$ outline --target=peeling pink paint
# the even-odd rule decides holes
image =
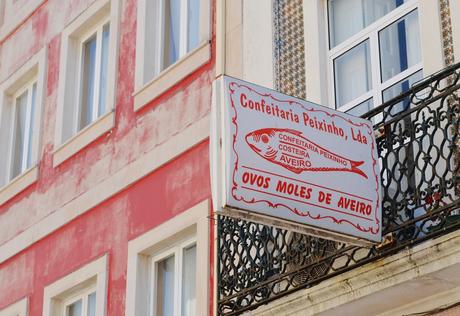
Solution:
[[[43,47],[47,47],[47,74],[45,102],[43,107],[41,145],[38,181],[0,207],[0,246],[52,213],[62,211],[61,206],[76,198],[154,148],[164,143],[187,127],[209,114],[211,103],[211,83],[214,72],[214,59],[154,100],[136,114],[133,109],[137,0],[122,0],[116,96],[116,122],[112,133],[101,137],[57,167],[53,167],[54,136],[62,29],[94,0],[75,0],[71,1],[47,0],[1,42],[2,62],[0,69],[1,82]],[[109,290],[107,304],[107,315],[124,315],[128,241],[155,227],[199,202],[210,197],[208,141],[204,141],[132,185],[6,261],[0,264],[0,309],[25,296],[29,297],[29,315],[41,315],[43,303],[43,289],[47,285],[105,254],[109,254]]]
[[[60,35],[56,35],[53,39],[51,39],[48,45],[48,63],[47,82],[46,86],[47,90],[46,96],[49,97],[52,93],[56,91],[58,86],[59,66],[60,47],[61,43],[60,39]]]
[[[49,16],[48,11],[44,10],[39,10],[37,14],[32,17],[32,28],[34,35],[35,33],[34,39],[33,37],[34,42],[32,46],[31,51],[32,54],[37,51],[42,45],[45,34],[46,36],[48,25],[48,18]]]

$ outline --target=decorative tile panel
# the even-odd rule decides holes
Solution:
[[[303,14],[303,0],[274,0],[273,4],[274,16],[274,51],[275,89],[283,93],[304,99],[306,98],[305,60],[305,52]]]
[[[450,66],[450,65],[454,64],[454,57],[453,42],[452,33],[451,16],[449,0],[439,0],[440,5],[441,27],[442,36],[443,52],[444,62],[446,66]]]

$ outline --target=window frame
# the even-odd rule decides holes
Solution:
[[[313,32],[304,31],[305,57],[305,70],[307,97],[309,101],[324,105],[334,109],[334,103],[331,102],[330,93],[330,70],[328,67],[328,55],[329,46],[328,42],[327,9],[327,0],[319,1],[303,1],[304,27],[305,30],[316,30]],[[422,60],[424,77],[439,71],[445,67],[444,62],[442,40],[441,18],[438,3],[430,1],[419,1],[418,6],[419,12],[420,35]]]
[[[156,0],[152,9],[153,13],[149,12],[147,4],[150,0],[138,0],[137,11],[136,55],[135,68],[135,75],[134,110],[137,111],[172,87],[180,81],[194,72],[211,59],[211,11],[210,0],[200,0],[199,38],[198,45],[183,56],[179,57],[177,61],[160,71],[158,67],[160,61],[158,55],[152,52],[158,51],[159,36],[155,36],[156,40],[149,42],[146,39],[148,27],[158,28],[161,19],[146,18],[151,14],[156,15],[158,11],[153,9],[158,6],[159,1],[163,2],[165,0]],[[144,65],[153,63],[154,70],[152,78],[146,78],[146,66]],[[184,28],[186,23],[182,23]]]
[[[96,316],[102,316],[106,315],[106,305],[108,290],[108,256],[107,254],[89,263],[46,286],[44,290],[43,305],[43,316],[52,316],[61,315],[65,316],[66,307],[79,299],[79,297],[86,293],[89,294],[96,291]]]
[[[152,315],[152,302],[154,295],[151,290],[152,278],[152,258],[158,255],[164,254],[175,245],[195,239],[196,245],[196,315],[208,315],[209,300],[210,252],[211,242],[209,233],[210,225],[208,217],[211,209],[209,200],[205,200],[186,210],[128,242],[128,257],[125,314],[135,316]]]
[[[156,316],[157,298],[158,286],[157,282],[158,272],[158,263],[174,255],[175,264],[174,273],[175,271],[174,286],[174,306],[178,307],[178,310],[175,310],[174,315],[182,315],[182,289],[183,281],[182,283],[183,269],[183,251],[186,249],[197,245],[196,236],[186,238],[174,244],[169,248],[151,256],[150,259],[150,285],[151,287],[149,292],[151,293],[149,307],[149,316]]]
[[[93,3],[67,25],[62,32],[61,39],[60,61],[55,131],[53,157],[53,167],[57,166],[81,150],[99,137],[107,133],[114,127],[115,121],[116,82],[118,66],[118,53],[120,14],[121,0],[95,0]],[[78,129],[79,112],[81,107],[80,99],[82,52],[81,45],[86,37],[96,32],[98,26],[103,26],[110,22],[110,29],[108,49],[108,57],[107,78],[107,90],[105,111],[85,127]]]
[[[73,134],[75,135],[99,119],[99,118],[106,113],[99,113],[99,95],[101,84],[101,66],[103,34],[103,30],[106,25],[110,25],[110,16],[106,16],[94,25],[79,38],[78,46],[79,48],[77,58],[78,62],[76,79],[77,83],[77,94],[75,110],[75,120],[73,124],[74,129]],[[85,44],[94,36],[96,36],[95,76],[94,81],[98,83],[94,85],[95,88],[92,100],[92,107],[91,120],[86,126],[80,127],[80,117],[82,109],[82,104],[83,82],[84,54]],[[108,98],[108,94],[104,97]],[[110,39],[110,32],[109,34],[109,41]]]
[[[165,1],[172,1],[170,0],[154,0],[154,4],[156,17],[156,23],[154,32],[157,32],[161,36],[155,36],[153,48],[154,52],[154,73],[152,78],[147,80],[147,82],[157,77],[170,66],[174,64],[184,57],[187,53],[188,35],[188,29],[187,29],[189,18],[187,13],[189,0],[180,0],[180,21],[179,48],[178,59],[169,66],[164,66],[164,56],[166,43],[165,42],[165,28],[166,30],[165,21],[165,15],[160,13],[165,13]],[[200,44],[190,50],[191,51],[195,50]],[[202,9],[199,14],[203,14]],[[199,43],[203,42],[202,38]]]
[[[418,11],[418,23],[419,31],[422,36],[420,13],[420,5],[418,0],[410,0],[396,8],[339,44],[332,48],[330,46],[330,40],[328,1],[330,0],[325,0],[325,6],[326,36],[325,38],[327,50],[327,61],[328,101],[331,106],[339,111],[346,112],[369,99],[373,99],[373,108],[383,103],[383,91],[395,84],[423,69],[424,60],[422,55],[420,62],[403,71],[384,82],[381,81],[381,67],[379,37],[379,33],[387,27],[416,10]],[[334,61],[341,56],[355,47],[366,41],[369,40],[369,54],[371,69],[371,78],[372,88],[367,92],[361,95],[341,106],[336,105]]]
[[[29,143],[34,141],[30,138],[32,131],[31,132],[32,107],[32,94],[34,85],[36,85],[36,89],[38,89],[38,76],[36,75],[11,95],[12,108],[11,119],[10,123],[12,128],[9,143],[9,155],[7,164],[7,170],[6,175],[7,181],[11,181],[25,172],[32,167],[34,163],[33,161],[34,155],[34,143],[31,148]],[[16,140],[17,124],[17,100],[26,90],[27,92],[26,117],[24,135],[25,133],[25,139],[22,150],[23,150],[21,165],[19,174],[15,176],[12,175],[13,171],[14,157],[14,149]],[[27,162],[29,158],[31,154],[31,167],[27,167]],[[29,154],[29,147],[31,151]],[[35,111],[36,109],[36,103],[35,105]]]
[[[97,299],[97,289],[95,285],[93,285],[85,288],[72,296],[63,300],[62,305],[62,311],[61,315],[63,316],[67,316],[67,307],[75,303],[80,300],[82,301],[82,307],[83,315],[80,316],[88,316],[87,310],[88,306],[88,298],[90,294],[95,293],[96,293],[96,301]]]
[[[0,130],[7,130],[7,133],[0,133],[0,143],[4,143],[7,147],[6,154],[0,156],[0,205],[7,201],[33,183],[38,179],[38,166],[41,153],[41,145],[42,115],[44,104],[46,87],[47,63],[47,50],[45,46],[25,63],[21,66],[8,78],[0,84]],[[33,120],[33,126],[31,154],[31,165],[23,170],[12,179],[12,169],[13,145],[16,110],[16,97],[30,86],[32,91],[34,82],[36,85],[35,106]]]

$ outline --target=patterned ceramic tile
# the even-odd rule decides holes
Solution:
[[[275,0],[273,5],[274,15],[274,55],[275,77],[275,88],[284,93],[305,99],[306,95],[305,64],[305,53],[303,15],[303,0]]]
[[[449,0],[439,0],[440,7],[441,25],[442,38],[444,63],[447,66],[454,64],[454,55],[452,33],[451,16],[450,9]]]

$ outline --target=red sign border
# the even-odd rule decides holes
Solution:
[[[235,196],[235,192],[238,188],[238,184],[235,179],[236,173],[238,169],[239,161],[239,157],[235,147],[238,134],[237,112],[233,98],[236,88],[231,87],[235,85],[239,88],[243,87],[257,94],[262,97],[269,97],[278,102],[293,104],[297,104],[306,111],[311,112],[321,112],[332,118],[337,117],[357,127],[366,127],[369,135],[373,140],[373,130],[369,128],[369,126],[363,123],[357,124],[346,118],[338,114],[331,114],[325,111],[312,108],[310,109],[306,108],[303,104],[293,100],[282,100],[277,98],[270,93],[262,94],[248,86],[244,84],[240,84],[234,81],[228,82],[228,88],[230,92],[230,101],[234,114],[232,118],[232,122],[235,127],[235,132],[233,135],[233,139],[232,148],[236,158],[234,167],[232,180],[233,184],[231,192],[234,199],[238,201],[244,202],[249,204],[253,204],[262,202],[273,208],[277,208],[281,206],[289,210],[296,215],[304,217],[308,217],[313,220],[323,220],[330,219],[334,223],[339,225],[345,223],[350,225],[361,232],[377,235],[380,230],[380,221],[377,215],[380,203],[380,195],[378,191],[379,185],[379,178],[375,171],[377,163],[377,161],[374,157],[373,153],[375,149],[375,141],[372,141],[371,151],[371,155],[373,162],[373,177],[376,183],[377,200],[374,207],[376,229],[373,227],[365,228],[358,224],[352,222],[346,219],[338,219],[331,215],[324,216],[320,215],[316,216],[312,216],[309,211],[303,212],[296,208],[292,208],[282,203],[277,203],[275,204],[267,200],[259,200],[253,199],[249,201],[242,197]]]

